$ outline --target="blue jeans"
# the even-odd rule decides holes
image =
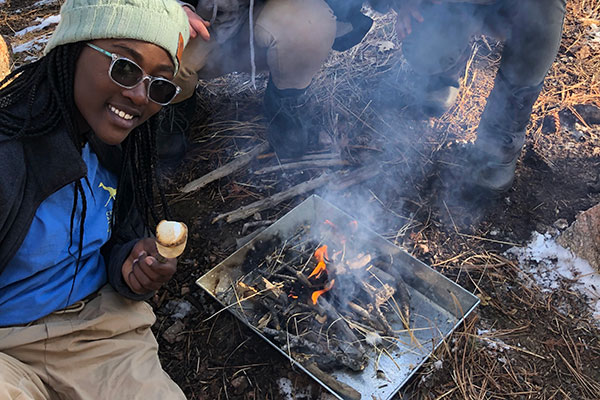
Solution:
[[[511,84],[518,86],[536,86],[541,83],[555,58],[560,44],[566,5],[566,0],[501,0],[491,5],[480,5],[465,3],[447,3],[435,4],[426,2],[420,7],[424,19],[423,23],[414,24],[412,33],[403,41],[403,54],[414,70],[423,75],[444,75],[457,77],[463,70],[468,56],[470,39],[478,35],[485,34],[501,40],[504,44],[500,68],[501,72]]]

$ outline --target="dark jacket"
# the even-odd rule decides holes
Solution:
[[[0,170],[2,174],[0,181],[0,274],[19,249],[27,234],[37,209],[46,198],[61,188],[86,176],[87,168],[64,126],[59,126],[53,133],[37,137],[30,137],[18,140],[11,140],[0,134]],[[102,249],[106,263],[109,282],[119,293],[129,298],[139,300],[149,298],[153,294],[137,295],[131,291],[122,277],[122,264],[139,238],[148,235],[134,206],[132,186],[128,185],[121,185],[126,186],[119,191],[118,196],[126,196],[126,200],[123,204],[131,205],[128,210],[123,210],[119,221],[127,221],[114,228],[109,241]],[[100,164],[121,178],[131,182],[131,178],[119,176],[121,152],[120,146],[110,146],[103,143],[92,134],[89,139],[92,150],[97,154]],[[25,105],[16,104],[8,110],[13,113],[25,112]],[[42,90],[38,100],[49,94]]]

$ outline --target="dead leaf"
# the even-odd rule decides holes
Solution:
[[[321,324],[324,324],[327,320],[327,316],[325,315],[318,315],[314,318]]]

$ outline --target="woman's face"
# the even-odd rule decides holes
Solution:
[[[123,88],[112,81],[108,73],[112,58],[88,46],[84,46],[76,65],[74,85],[74,95],[75,103],[85,123],[83,129],[90,128],[105,144],[116,145],[122,142],[130,132],[160,110],[160,105],[148,99],[147,95],[148,79],[131,89]],[[147,75],[173,79],[174,65],[167,51],[155,44],[131,39],[107,39],[91,41],[91,43],[111,53],[130,59],[139,65]]]

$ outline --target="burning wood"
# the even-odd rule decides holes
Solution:
[[[244,246],[232,254],[196,282],[227,309],[256,331],[263,338],[333,393],[344,399],[390,399],[414,374],[417,368],[476,307],[479,299],[367,228],[361,227],[346,214],[317,196],[311,196]]]
[[[326,219],[319,227],[301,226],[292,238],[285,241],[276,236],[254,243],[254,247],[248,252],[241,268],[244,274],[228,289],[216,294],[226,304],[245,302],[240,307],[251,325],[260,330],[283,350],[297,360],[310,362],[314,370],[327,371],[342,369],[361,371],[365,368],[369,357],[365,338],[367,334],[388,338],[387,342],[393,347],[398,331],[393,330],[391,321],[400,322],[404,327],[409,328],[410,310],[408,291],[400,274],[394,270],[393,262],[369,247],[361,245],[359,228],[355,220],[341,228]]]

